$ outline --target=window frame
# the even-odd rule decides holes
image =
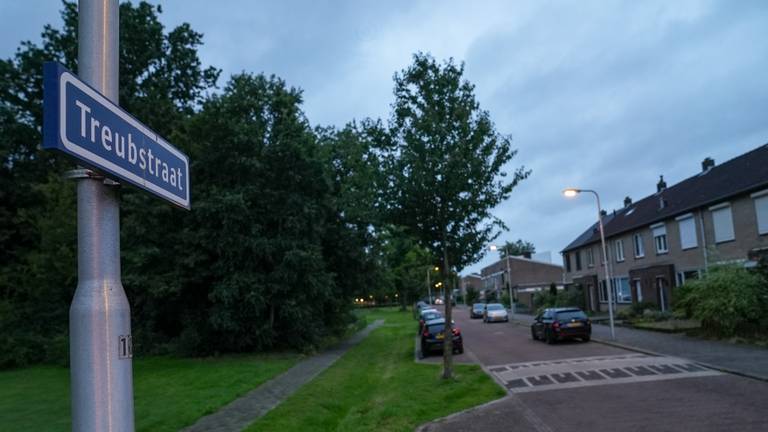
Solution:
[[[651,230],[657,255],[661,255],[669,253],[669,247],[666,226],[664,223],[659,223],[650,226]],[[663,234],[657,234],[657,229],[663,229]],[[661,247],[663,242],[663,250]]]
[[[753,201],[753,206],[755,210],[756,226],[757,232],[759,236],[764,235],[768,235],[768,189],[751,194],[750,196]],[[761,207],[758,203],[764,205],[762,212]],[[763,217],[762,222],[762,228],[761,225],[761,213]]]
[[[638,259],[645,257],[644,248],[643,238],[642,233],[633,233],[633,248],[634,258]]]
[[[733,220],[733,214],[732,207],[730,202],[725,202],[708,208],[711,214],[715,244],[725,243],[727,242],[734,241],[736,237],[735,226]],[[718,232],[718,226],[716,214],[726,214],[720,212],[725,212],[727,209],[727,217],[730,222],[730,230],[725,232]],[[730,234],[730,238],[729,236],[722,237],[726,234]],[[721,229],[725,229],[727,228],[721,225]]]
[[[588,247],[590,248],[586,249],[587,253],[586,252],[587,258],[587,267],[592,269],[595,265],[594,254],[594,248],[592,247]]]
[[[614,241],[614,249],[616,262],[624,262],[625,260],[624,248],[623,243],[623,239],[618,239]]]
[[[686,250],[698,248],[698,237],[696,227],[696,222],[694,218],[692,212],[675,218],[678,224],[678,228],[680,239],[680,244],[681,250]],[[684,237],[683,230],[687,223],[692,223],[693,244],[684,245]]]

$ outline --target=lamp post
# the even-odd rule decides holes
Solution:
[[[437,267],[433,267],[431,266],[427,268],[427,284],[429,300],[429,304],[431,305],[433,304],[431,287],[430,272],[433,271],[437,271],[440,269]]]
[[[613,311],[613,295],[612,291],[613,283],[612,283],[606,246],[602,218],[602,212],[599,195],[596,191],[587,189],[568,188],[563,191],[563,195],[567,197],[575,197],[578,193],[587,192],[594,194],[597,201],[598,219],[600,235],[605,268],[606,282],[608,294],[609,316],[610,330],[612,339],[615,340],[614,320]]]
[[[508,246],[506,243],[504,247],[505,249],[505,257],[507,272],[507,280],[509,293],[510,303],[510,310],[513,317],[515,313],[515,304],[512,291],[511,276],[511,272],[509,258],[510,254],[509,253]],[[495,245],[490,245],[490,251],[495,251],[499,248]]]

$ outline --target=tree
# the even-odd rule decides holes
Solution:
[[[480,109],[474,95],[474,86],[463,79],[464,65],[456,65],[452,59],[439,65],[429,54],[417,53],[410,67],[395,75],[395,100],[389,126],[389,141],[382,143],[387,180],[385,191],[393,223],[407,227],[420,244],[441,260],[441,270],[444,281],[450,281],[451,272],[458,272],[482,257],[485,245],[497,237],[504,222],[491,214],[491,210],[508,197],[515,186],[529,175],[529,171],[519,167],[507,179],[507,165],[516,154],[511,148],[511,137],[497,133],[488,112]],[[445,343],[443,377],[452,378],[452,344],[449,336]],[[446,289],[446,333],[451,334],[451,289]]]
[[[512,256],[529,256],[535,253],[535,246],[530,242],[519,239],[513,242],[507,241],[504,246],[500,247],[498,251],[500,259],[505,259],[508,253]]]

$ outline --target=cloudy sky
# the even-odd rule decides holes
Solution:
[[[476,85],[476,93],[482,108],[489,111],[499,131],[511,135],[519,153],[508,170],[523,164],[534,171],[495,212],[510,228],[499,241],[522,238],[534,243],[539,251],[551,251],[558,261],[558,252],[596,219],[595,204],[589,195],[566,201],[560,190],[569,186],[598,189],[606,209],[619,208],[625,195],[637,200],[654,192],[660,174],[671,185],[696,173],[707,155],[720,163],[768,142],[768,1],[745,1],[423,1],[229,1],[179,0],[163,2],[162,22],[169,28],[186,21],[205,35],[200,54],[204,63],[223,69],[223,79],[239,71],[274,73],[305,92],[305,112],[312,125],[344,125],[347,121],[369,117],[387,118],[392,100],[392,74],[408,66],[412,53],[425,50],[441,60],[451,57],[466,64],[466,78]],[[0,58],[12,56],[20,40],[38,41],[44,23],[59,25],[59,2],[46,0],[0,2]],[[477,271],[496,257],[491,256],[464,271]]]

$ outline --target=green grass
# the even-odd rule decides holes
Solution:
[[[136,430],[141,431],[174,431],[191,424],[200,417],[213,412],[220,407],[294,365],[299,358],[295,355],[284,355],[232,356],[203,359],[180,359],[161,357],[134,359],[134,393]],[[46,431],[70,431],[69,369],[58,367],[39,366],[25,369],[0,372],[0,429],[12,425],[13,430]]]
[[[359,345],[352,349],[331,367],[261,419],[250,426],[247,431],[410,431],[422,423],[504,396],[505,392],[490,379],[477,365],[455,365],[456,380],[448,381],[440,379],[441,366],[432,364],[418,364],[414,362],[415,324],[411,312],[400,312],[395,308],[381,310],[366,310],[360,312],[367,322],[385,318],[385,325],[372,333]]]

